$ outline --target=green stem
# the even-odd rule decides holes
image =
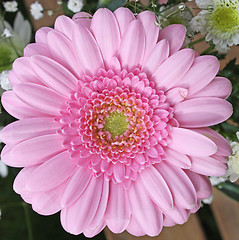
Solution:
[[[189,46],[192,46],[196,44],[205,40],[205,37],[198,39],[190,43]]]
[[[201,53],[201,55],[205,55],[210,53],[215,47],[216,46],[212,45],[210,46],[206,49],[206,50]]]
[[[23,201],[22,206],[23,206],[25,215],[27,228],[28,232],[28,240],[33,240],[33,235],[31,223],[30,218],[29,210],[29,206],[24,202]]]

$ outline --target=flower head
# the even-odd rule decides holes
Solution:
[[[230,46],[239,44],[239,0],[215,0],[213,1],[198,1],[197,3],[201,8],[205,7],[209,8],[206,10],[202,10],[197,16],[193,18],[191,22],[191,26],[195,31],[199,31],[203,34],[207,34],[206,37],[206,41],[213,41],[217,48],[220,52],[224,52],[229,49]]]
[[[10,71],[6,70],[1,73],[0,74],[0,82],[1,88],[5,90],[9,90],[12,89],[12,88],[9,82],[8,77]]]
[[[69,9],[73,12],[75,13],[81,11],[81,10],[83,7],[83,1],[81,0],[68,0],[67,6],[68,8]]]
[[[30,12],[34,19],[37,20],[41,19],[43,16],[43,10],[44,10],[42,5],[37,1],[33,3],[30,6]]]
[[[14,190],[21,195],[24,200],[32,204],[34,210],[43,215],[48,215],[61,211],[61,221],[65,230],[73,234],[83,233],[89,237],[96,235],[107,225],[113,232],[118,233],[126,230],[137,236],[148,234],[154,236],[159,234],[163,226],[170,226],[184,223],[192,212],[199,208],[201,199],[208,198],[211,194],[211,185],[207,176],[220,176],[226,173],[226,157],[231,154],[230,146],[222,136],[207,127],[226,120],[232,113],[231,105],[225,100],[231,92],[230,82],[226,78],[216,77],[219,67],[219,61],[213,56],[196,56],[192,49],[180,49],[184,41],[186,30],[183,25],[171,25],[161,30],[155,26],[155,15],[151,12],[142,12],[136,17],[127,8],[119,8],[113,13],[107,9],[99,9],[92,17],[85,12],[78,13],[71,19],[62,15],[57,18],[54,29],[42,28],[36,34],[36,43],[28,45],[24,52],[24,57],[16,60],[9,77],[14,90],[3,93],[2,100],[3,105],[8,112],[19,120],[5,127],[1,132],[1,138],[6,144],[2,152],[2,160],[10,166],[23,167],[14,183]]]
[[[16,12],[18,9],[18,3],[15,1],[6,1],[8,2],[3,2],[3,6],[4,6],[6,12]]]

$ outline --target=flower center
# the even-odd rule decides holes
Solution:
[[[112,112],[114,113],[109,114],[109,117],[105,119],[105,121],[104,130],[109,132],[113,137],[123,135],[126,131],[128,126],[128,122],[126,119],[128,118],[123,114],[125,113]]]
[[[226,5],[220,5],[216,7],[211,16],[213,23],[214,26],[218,29],[222,31],[232,32],[238,29],[239,23],[239,12],[238,8],[234,5],[232,5],[230,6],[228,2]]]

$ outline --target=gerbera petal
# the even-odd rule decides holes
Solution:
[[[144,233],[150,236],[155,236],[159,234],[161,232],[163,223],[163,216],[161,211],[160,210],[152,201],[147,195],[147,194],[144,189],[142,189],[141,183],[138,178],[137,181],[133,182],[130,187],[128,191],[130,206],[131,210],[136,222]]]
[[[1,97],[2,104],[5,110],[14,117],[18,119],[32,118],[35,117],[42,117],[49,116],[49,114],[45,113],[42,112],[26,104],[21,100],[17,97],[13,91],[7,91],[3,93]]]
[[[47,57],[51,56],[50,55],[49,51],[46,45],[39,43],[30,43],[32,44],[28,44],[24,49],[24,56],[26,57],[30,57],[34,55],[42,55]]]
[[[131,21],[135,20],[135,18],[132,12],[132,10],[131,12],[128,8],[123,8],[123,7],[116,9],[114,12],[114,14],[117,20],[119,27],[121,35],[122,38],[125,32],[128,27],[128,25]]]
[[[63,191],[64,191],[65,186],[65,182],[50,190],[42,192],[35,193],[32,199],[32,206],[33,210],[37,212],[42,215],[51,215],[56,213],[61,210],[61,206],[60,203]]]
[[[69,233],[77,235],[81,233],[85,230],[87,229],[87,228],[93,220],[94,216],[96,215],[97,209],[99,205],[103,189],[104,181],[102,177],[97,177],[99,178],[92,178],[87,188],[86,189],[77,201],[70,206],[66,208],[62,209],[61,216],[61,218],[62,224],[66,231],[70,232]]]
[[[185,172],[188,176],[193,184],[197,193],[197,197],[201,199],[205,199],[209,198],[212,193],[212,189],[210,181],[208,177],[198,174],[195,173],[190,170],[185,170]]]
[[[11,86],[13,86],[17,84],[21,83],[21,82],[14,70],[13,69],[9,72],[8,77],[9,81]]]
[[[43,135],[54,134],[60,128],[58,123],[52,118],[44,117],[41,118],[25,119],[24,119],[11,123],[1,130],[0,134],[0,138],[4,143],[9,144],[15,144],[22,141],[39,136]]]
[[[69,152],[68,154],[67,150],[56,155],[45,162],[35,169],[30,177],[30,181],[27,183],[26,188],[29,191],[33,192],[37,192],[46,191],[54,188],[64,182],[73,172],[76,168],[77,166],[77,162],[76,160],[71,158]]]
[[[127,192],[123,187],[121,184],[114,184],[111,180],[110,185],[110,192],[106,214],[105,219],[106,219],[106,223],[110,230],[114,232],[115,233],[119,233],[125,230],[128,225],[130,221],[131,214],[128,197]]]
[[[190,157],[192,163],[191,170],[197,173],[208,176],[223,176],[226,172],[227,168],[227,164],[222,162],[218,160],[213,157],[202,157],[204,158],[196,157]]]
[[[58,115],[62,107],[66,101],[66,99],[61,95],[60,95],[54,91],[46,87],[31,83],[26,83],[24,84],[20,84],[14,87],[14,91],[19,98],[28,105],[32,107],[37,109],[37,110],[51,114]]]
[[[36,43],[47,44],[47,35],[51,30],[52,32],[52,28],[48,27],[44,27],[40,28],[40,29],[36,31],[35,37]]]
[[[72,43],[65,35],[57,31],[51,31],[47,36],[47,45],[53,59],[62,65],[68,70],[76,76],[81,78],[82,72],[76,59]]]
[[[200,134],[190,130],[182,128],[176,128],[174,127],[171,133],[172,141],[169,145],[169,147],[178,152],[190,155],[203,157],[205,156],[209,156],[217,152],[217,147],[215,143],[211,140],[208,138]]]
[[[155,13],[154,13],[150,11],[143,11],[137,15],[137,19],[139,19],[142,23],[144,28],[146,40],[145,47],[145,57],[143,58],[147,59],[148,56],[151,52],[158,40],[159,30],[159,26],[158,28],[155,24],[156,18]]]
[[[175,117],[179,123],[183,127],[187,127],[191,128],[211,126],[222,122],[229,118],[232,114],[233,110],[231,104],[224,99],[204,97],[205,98],[197,98],[184,101],[180,103],[175,106]]]
[[[90,28],[93,33],[95,37],[102,54],[106,67],[109,67],[112,57],[116,55],[120,42],[120,33],[116,18],[115,17],[113,13],[109,10],[105,8],[102,8],[97,10],[92,19],[91,26]]]
[[[51,59],[43,56],[32,56],[30,62],[32,67],[35,72],[44,83],[52,89],[56,91],[56,92],[65,96],[68,97],[70,93],[74,91],[76,87],[78,81],[76,77],[64,67],[62,65]]]
[[[50,158],[56,154],[62,152],[64,149],[62,145],[63,139],[57,134],[52,134],[50,135],[45,135],[30,139],[20,143],[13,147],[10,153],[11,157],[12,156],[8,164],[9,165],[17,167],[25,167],[30,166],[47,161]],[[4,162],[7,162],[7,158],[6,161]]]
[[[187,88],[189,92],[188,95],[189,96],[199,91],[207,85],[208,85],[216,75],[218,72],[220,65],[219,61],[216,57],[209,55],[211,56],[205,55],[207,56],[202,56],[196,57],[190,69],[184,77],[178,82],[177,86],[179,87],[183,87]]]
[[[90,27],[92,15],[88,14],[90,13],[84,12],[79,12],[75,14],[74,14],[72,18],[72,19],[75,23],[85,27],[89,29]]]
[[[165,151],[166,161],[167,161],[176,166],[185,169],[189,169],[191,166],[191,162],[189,158],[185,154],[172,150],[174,149],[166,148]]]
[[[224,99],[228,98],[232,90],[232,85],[230,81],[226,78],[222,77],[215,77],[209,84],[196,93],[191,96],[191,98],[202,97],[215,97]]]
[[[57,16],[55,23],[54,28],[58,31],[62,33],[71,40],[72,40],[73,36],[74,26],[75,28],[75,22],[73,20],[66,16],[62,15],[58,17]]]
[[[216,153],[217,155],[224,156],[230,156],[232,154],[232,150],[230,145],[229,142],[218,133],[215,131],[209,128],[201,128],[199,129],[194,129],[193,131],[197,132],[207,137],[211,140],[217,145],[218,151]]]
[[[79,25],[76,25],[74,29],[73,40],[73,45],[76,56],[84,73],[90,75],[94,75],[99,68],[104,66],[104,65],[101,53],[95,39],[91,33],[88,29]]]
[[[145,57],[145,60],[143,64],[143,71],[146,72],[149,77],[154,73],[163,62],[164,60],[168,58],[169,52],[169,45],[167,41],[168,40],[160,40],[162,41],[158,42],[147,59]]]
[[[86,168],[79,167],[74,173],[71,177],[67,182],[65,190],[63,195],[61,203],[62,207],[66,207],[70,205],[81,196],[81,195],[84,191],[88,185],[92,177],[92,173]]]
[[[160,162],[160,163],[155,165],[155,166],[165,180],[168,185],[174,199],[175,203],[184,208],[189,209],[193,208],[196,204],[197,202],[197,198],[195,189],[192,183],[188,177],[182,169],[174,166],[164,161]]]
[[[166,39],[169,43],[170,49],[170,55],[171,55],[178,51],[182,46],[184,42],[186,34],[186,27],[180,24],[172,24],[160,30],[158,40]],[[175,37],[176,36],[178,37]]]
[[[169,57],[168,59],[163,62],[151,77],[153,81],[155,81],[157,87],[165,91],[169,89],[175,85],[186,73],[189,70],[194,59],[194,51],[190,49],[183,49]]]
[[[121,44],[119,48],[119,59],[123,67],[130,69],[137,67],[139,67],[143,59],[145,51],[145,34],[144,29],[142,24],[139,20],[135,20],[131,22],[130,22],[126,31],[122,39]]]
[[[129,224],[126,230],[131,234],[138,237],[141,236],[145,235],[145,233],[144,232],[136,221],[134,216],[131,216],[131,219]]]
[[[163,178],[157,170],[152,166],[150,166],[142,171],[139,175],[140,178],[144,186],[146,191],[149,196],[159,207],[162,211],[166,211],[173,208],[173,200],[172,195],[169,189],[167,184]]]
[[[184,88],[176,87],[174,88],[173,88],[166,92],[167,102],[168,102],[173,106],[178,103],[182,102],[187,96],[188,94],[188,90]]]

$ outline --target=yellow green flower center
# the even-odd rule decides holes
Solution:
[[[214,10],[211,15],[211,18],[213,22],[213,25],[218,29],[224,32],[232,32],[239,28],[239,11],[237,7],[238,6],[232,5],[227,4],[225,5],[218,5]]]
[[[125,113],[112,112],[109,116],[109,117],[105,119],[105,123],[106,122],[104,126],[104,130],[109,132],[113,137],[123,135],[127,129],[128,124],[127,117],[123,114]]]

